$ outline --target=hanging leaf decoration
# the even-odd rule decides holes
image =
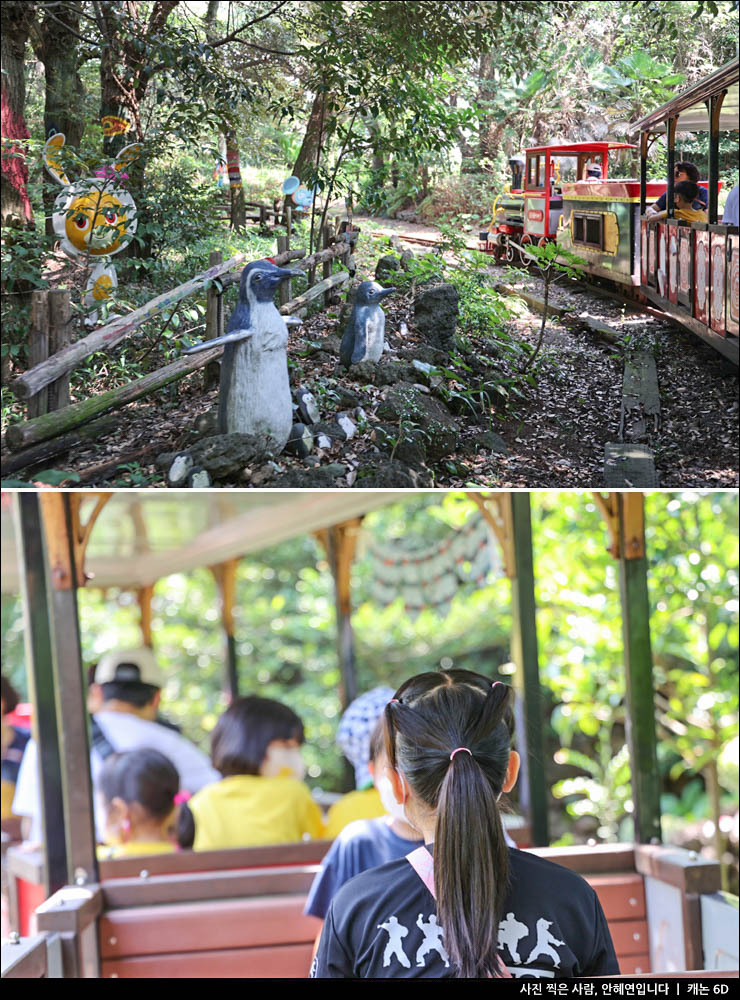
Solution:
[[[471,583],[478,587],[483,585],[491,573],[500,571],[500,558],[488,525],[479,513],[470,518],[464,527],[457,530],[451,529],[446,537],[432,545],[423,545],[415,536],[405,536],[385,544],[375,543],[370,550],[373,566],[372,597],[377,604],[385,607],[401,596],[407,613],[413,620],[426,608],[432,609],[441,617],[446,617],[450,610],[452,600],[460,587]]]

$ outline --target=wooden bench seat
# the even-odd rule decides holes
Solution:
[[[75,959],[77,968],[96,968],[103,977],[132,978],[291,978],[308,976],[318,920],[303,915],[304,903],[319,864],[297,864],[305,845],[292,845],[280,855],[273,848],[261,849],[260,860],[269,862],[289,858],[291,864],[267,864],[254,868],[223,868],[225,854],[244,863],[246,852],[215,852],[212,858],[197,855],[128,859],[115,870],[115,874],[90,890],[84,918],[70,913],[74,890],[57,906],[50,901],[39,912],[39,928],[62,933],[79,951],[84,940],[93,944],[94,962],[80,953]],[[603,845],[591,848],[536,849],[532,852],[581,874],[596,890],[605,913],[623,975],[648,975],[651,971],[671,975],[673,970],[700,968],[703,963],[701,932],[701,893],[713,893],[719,885],[719,866],[686,851],[641,845]],[[97,932],[91,939],[85,929],[93,920]],[[187,861],[198,863],[198,871],[186,870]]]

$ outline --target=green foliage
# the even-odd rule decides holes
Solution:
[[[553,790],[575,822],[594,817],[592,829],[603,839],[629,838],[632,806],[625,733],[625,702],[618,567],[607,550],[607,530],[587,493],[532,493],[538,636],[548,744],[554,754]],[[737,630],[738,626],[737,498],[729,493],[655,493],[645,497],[652,617],[652,644],[658,695],[659,757],[665,808],[688,820],[709,815],[703,766],[717,749],[725,808],[737,808],[737,768],[730,765],[738,718]],[[308,742],[306,753],[312,783],[339,790],[343,771],[333,741],[340,712],[333,585],[324,554],[311,538],[299,538],[240,560],[237,585],[236,634],[241,688],[285,700],[305,719]],[[372,601],[373,565],[362,546],[354,564],[352,590],[359,691],[381,683],[393,686],[423,670],[454,666],[506,675],[510,668],[510,582],[496,574],[483,587],[464,584],[444,620],[429,609],[412,621],[399,600],[382,609]],[[188,736],[207,749],[210,730],[226,704],[223,642],[215,583],[206,569],[160,580],[153,604],[155,648],[168,680],[162,698],[166,714],[183,725]],[[366,516],[364,530],[385,544],[402,535],[429,544],[469,517],[474,505],[462,494],[417,495]],[[138,644],[138,609],[134,594],[85,590],[80,593],[83,652],[86,664],[117,644]],[[2,597],[2,648],[4,668],[21,692],[26,693],[22,616],[18,599]]]

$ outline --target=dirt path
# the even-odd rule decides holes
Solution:
[[[732,488],[738,484],[738,428],[737,371],[701,341],[672,324],[644,314],[626,312],[620,304],[572,289],[555,289],[551,301],[571,310],[568,316],[548,320],[544,344],[532,382],[522,382],[514,364],[507,376],[506,361],[494,369],[503,389],[492,401],[476,397],[471,387],[487,377],[497,349],[495,332],[463,338],[464,347],[432,362],[454,370],[446,376],[447,395],[440,394],[438,381],[412,366],[429,351],[415,331],[412,303],[400,295],[387,300],[386,340],[389,348],[382,369],[392,368],[407,388],[446,403],[458,424],[457,446],[442,457],[414,457],[414,442],[405,439],[403,419],[394,427],[382,413],[395,386],[377,373],[342,369],[338,363],[339,307],[313,316],[291,339],[289,358],[293,386],[306,386],[315,394],[326,429],[340,416],[349,417],[355,427],[350,438],[319,436],[308,459],[287,455],[239,469],[218,484],[224,486],[311,488],[381,487],[597,488],[603,485],[605,443],[618,440],[624,359],[631,349],[647,347],[656,354],[661,400],[661,424],[653,445],[660,487]],[[164,486],[163,465],[155,463],[158,454],[176,452],[197,441],[199,417],[216,405],[216,390],[204,394],[201,374],[195,374],[117,413],[115,434],[50,462],[49,466],[81,475],[83,486]],[[355,223],[368,231],[433,240],[441,234],[434,226],[355,215]],[[507,324],[508,334],[534,345],[541,319],[519,301]],[[615,327],[622,338],[617,346],[599,340],[578,321],[586,315]],[[532,275],[513,277],[505,268],[490,265],[490,280],[520,281],[522,287],[542,296],[541,281]],[[422,245],[408,244],[415,253],[426,252]]]

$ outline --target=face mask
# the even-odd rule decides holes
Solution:
[[[394,819],[402,821],[410,825],[406,815],[404,803],[398,803],[394,797],[393,788],[390,779],[385,776],[377,782],[377,789],[382,803],[388,814],[392,816]]]
[[[260,771],[263,777],[292,777],[298,780],[303,780],[306,772],[305,765],[299,748],[271,747],[268,751]]]

